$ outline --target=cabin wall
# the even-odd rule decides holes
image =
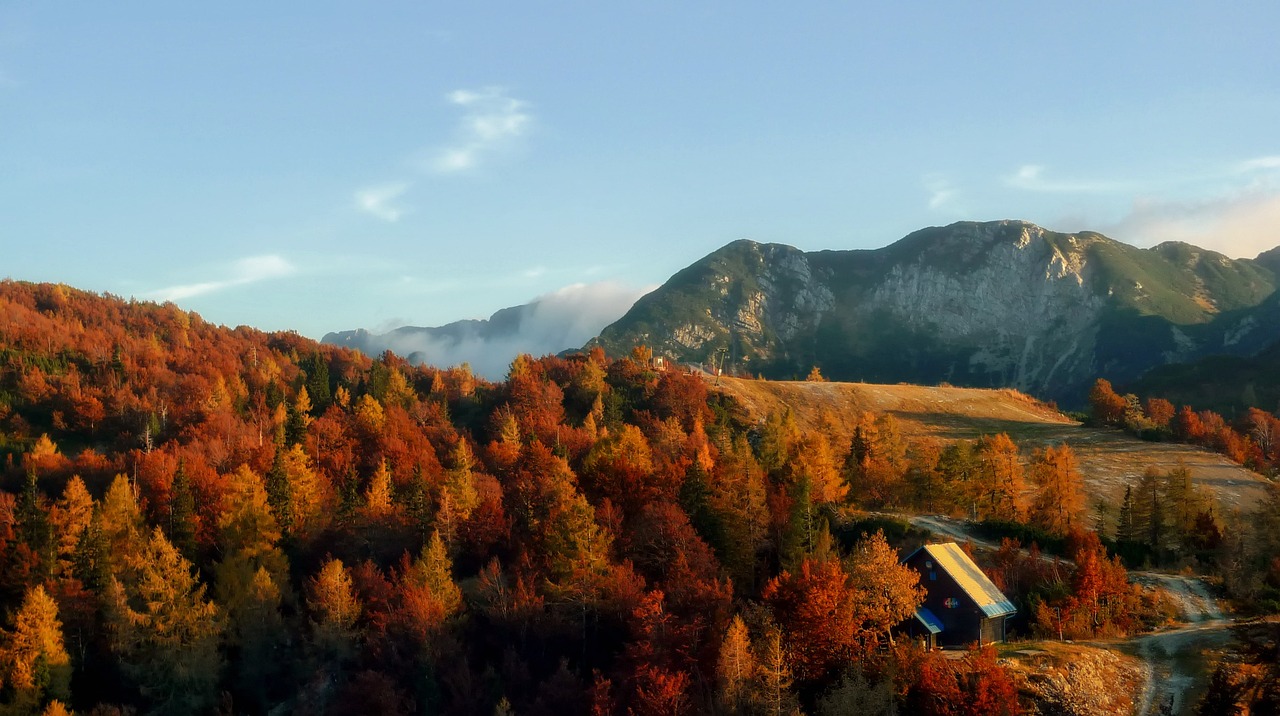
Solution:
[[[986,644],[996,642],[1003,642],[1005,639],[1004,627],[1005,623],[1005,617],[997,617],[995,618],[984,618],[981,622],[981,643]]]
[[[931,560],[927,554],[921,550],[904,563],[921,574],[921,585],[928,591],[923,605],[932,611],[945,629],[935,637],[940,646],[963,646],[980,640],[985,643],[1004,640],[1004,617],[990,618],[974,605],[973,600],[947,572],[934,565],[933,570],[925,565]],[[948,599],[956,599],[957,607],[947,607]]]

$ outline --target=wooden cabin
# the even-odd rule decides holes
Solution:
[[[914,615],[898,628],[912,637],[920,639],[929,647],[944,646],[963,646],[976,642],[983,644],[1005,641],[1005,621],[1018,610],[956,543],[923,545],[902,561],[921,575],[921,583],[927,591],[927,596]]]

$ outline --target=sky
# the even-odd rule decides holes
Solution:
[[[444,324],[544,297],[590,305],[603,322],[680,269],[738,237],[811,249],[879,248],[919,228],[966,220],[1023,219],[1060,231],[1093,230],[1141,246],[1179,239],[1244,258],[1280,243],[1280,9],[1276,2],[871,3],[853,2],[379,2],[59,3],[0,0],[0,278],[55,282],[140,300],[171,301],[214,322],[320,336],[332,330]]]

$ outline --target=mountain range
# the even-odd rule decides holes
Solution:
[[[1263,357],[1280,338],[1280,247],[1252,259],[1237,259],[1174,241],[1143,250],[1092,232],[1058,233],[1019,220],[927,227],[881,249],[807,252],[785,245],[736,240],[682,270],[589,340],[584,347],[599,345],[612,355],[624,354],[639,343],[680,362],[709,364],[719,356],[733,372],[772,378],[803,378],[815,365],[827,378],[846,381],[940,383],[979,387],[1013,387],[1072,406],[1081,403],[1088,385],[1099,375],[1121,385],[1133,384],[1159,366],[1194,363],[1210,356]],[[434,329],[403,329],[449,336],[467,330],[500,333],[520,324],[524,307],[500,312],[484,326],[465,322]],[[326,336],[325,341],[363,348],[371,334],[351,332]]]

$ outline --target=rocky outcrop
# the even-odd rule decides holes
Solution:
[[[906,326],[926,333],[947,344],[972,346],[969,362],[972,371],[997,376],[1007,385],[1043,393],[1057,379],[1095,370],[1090,357],[1096,336],[1095,326],[1107,302],[1094,292],[1087,273],[1090,269],[1077,240],[1072,240],[1065,253],[1044,238],[1044,229],[1027,224],[1010,238],[1000,225],[986,225],[966,239],[984,248],[984,259],[963,272],[922,261],[895,264],[870,292],[868,306],[888,311]]]

